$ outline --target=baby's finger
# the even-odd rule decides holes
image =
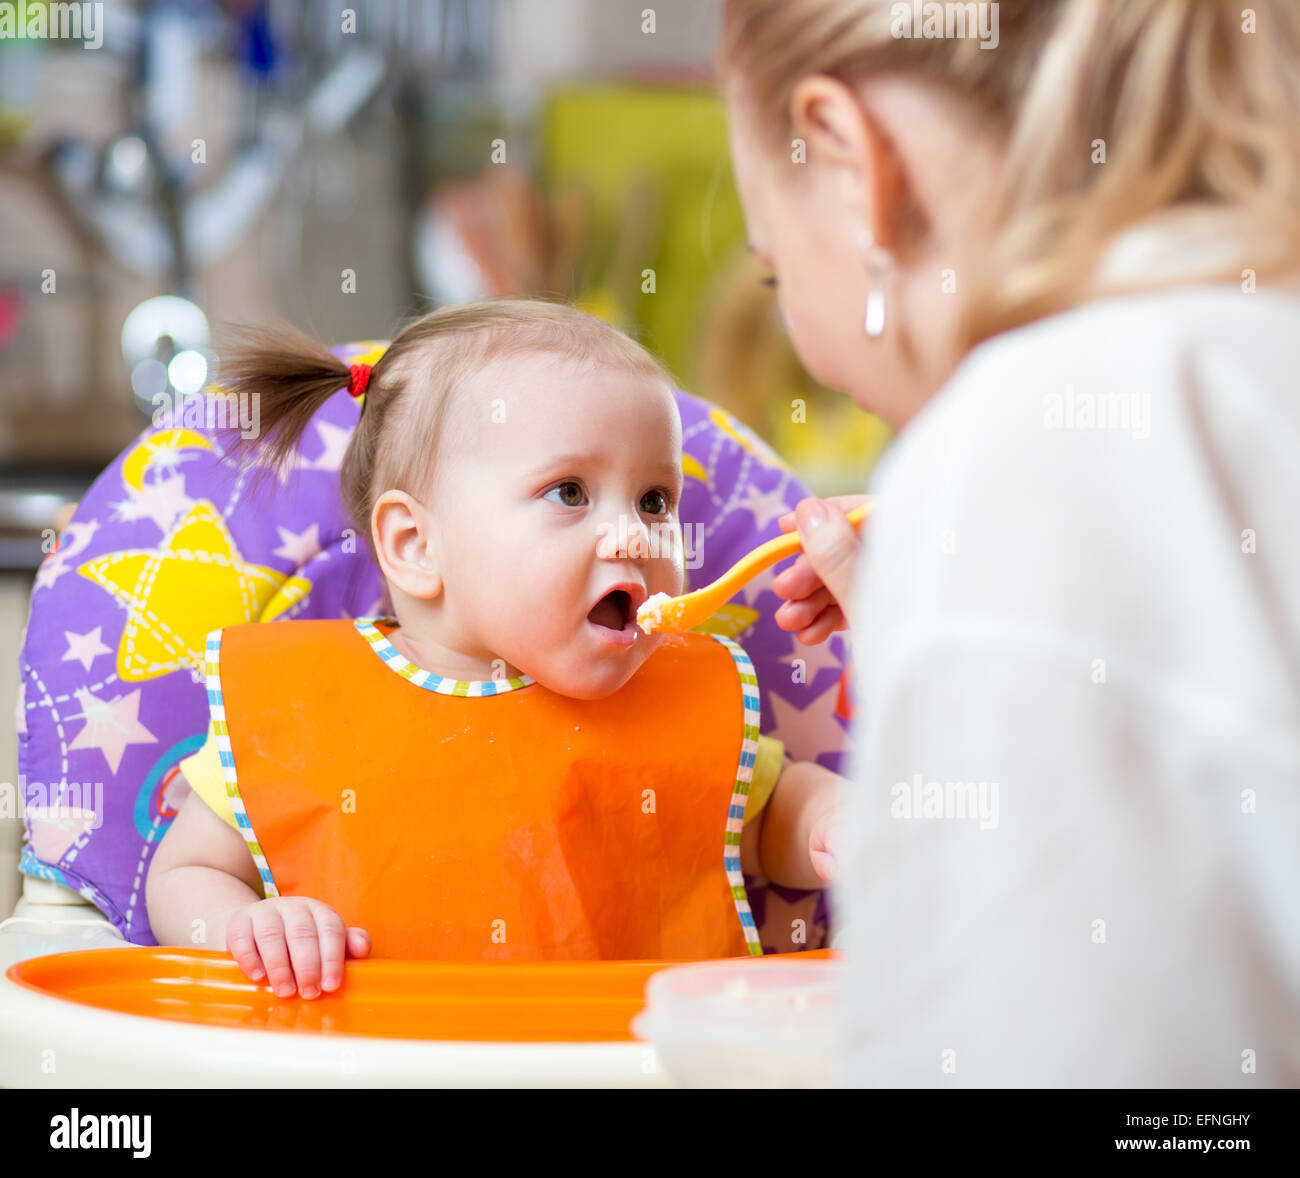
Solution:
[[[325,903],[317,901],[312,906],[318,933],[322,991],[336,990],[342,979],[343,963],[346,952],[346,931],[342,917]],[[304,998],[313,996],[304,992]]]
[[[250,909],[243,909],[233,915],[228,922],[226,932],[226,948],[249,980],[259,981],[266,974],[257,946],[254,934],[252,915]]]
[[[315,997],[319,992],[321,961],[318,931],[314,913],[308,903],[300,902],[287,907],[283,914],[284,930],[298,990],[305,999]]]
[[[350,927],[347,931],[347,943],[349,956],[360,957],[368,956],[372,946],[368,933],[360,927]]]
[[[812,851],[810,855],[810,862],[820,879],[827,883],[834,882],[835,874],[835,860],[833,855],[828,852],[820,851]]]
[[[294,978],[290,967],[284,928],[277,906],[268,904],[254,909],[252,917],[253,928],[259,954],[266,971],[268,983],[279,997],[288,997],[294,993]]]

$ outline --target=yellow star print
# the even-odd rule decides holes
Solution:
[[[350,364],[359,363],[374,365],[382,357],[389,347],[389,341],[367,341],[361,341],[349,346],[361,349],[358,353],[352,356],[346,361]]]
[[[103,555],[80,566],[78,572],[114,596],[129,612],[117,650],[117,672],[122,681],[137,682],[156,678],[180,668],[201,669],[209,630],[247,622],[270,621],[307,596],[313,584],[308,580],[244,561],[220,513],[211,502],[198,501],[155,549],[138,549]]]
[[[743,605],[733,603],[722,606],[706,620],[692,628],[695,632],[721,635],[733,639],[747,631],[760,616],[759,611]]]
[[[790,473],[792,469],[773,449],[748,427],[719,407],[715,407],[709,411],[709,418],[718,429],[729,436],[763,464]]]
[[[685,477],[690,477],[709,485],[709,478],[706,470],[699,460],[687,453],[683,453],[681,466]]]

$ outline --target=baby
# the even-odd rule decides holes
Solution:
[[[791,762],[778,742],[759,735],[759,688],[744,649],[723,637],[643,633],[635,617],[648,596],[682,592],[684,563],[677,512],[682,490],[681,428],[670,378],[644,349],[603,321],[561,304],[500,300],[441,309],[406,326],[374,366],[346,365],[304,337],[262,335],[224,368],[223,387],[260,398],[262,466],[286,460],[317,409],[345,383],[361,406],[341,475],[347,512],[373,546],[395,616],[235,626],[209,636],[207,668],[212,717],[208,744],[182,765],[192,789],[151,862],[145,896],[158,943],[223,945],[250,978],[307,998],[339,987],[346,955],[458,960],[697,959],[761,953],[741,872],[794,888],[819,888],[831,877],[834,810],[843,779],[816,764]]]

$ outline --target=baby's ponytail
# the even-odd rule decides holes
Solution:
[[[245,328],[238,329],[240,340],[222,356],[218,378],[220,392],[254,398],[259,426],[257,437],[234,437],[240,465],[277,469],[288,460],[314,415],[330,397],[349,384],[350,366],[308,336],[292,328]]]

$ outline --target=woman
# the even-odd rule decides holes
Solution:
[[[852,1085],[1296,1085],[1300,1076],[1300,366],[1300,12],[1288,0],[1236,5],[1092,0],[945,6],[996,10],[996,21],[913,26],[914,7],[867,0],[726,0],[720,70],[752,250],[772,268],[795,345],[808,370],[901,431],[873,477],[878,506],[861,542],[834,506],[806,501],[796,513],[807,554],[777,580],[781,624],[813,643],[851,622],[859,681],[854,763],[838,888],[849,982],[843,1078]]]

